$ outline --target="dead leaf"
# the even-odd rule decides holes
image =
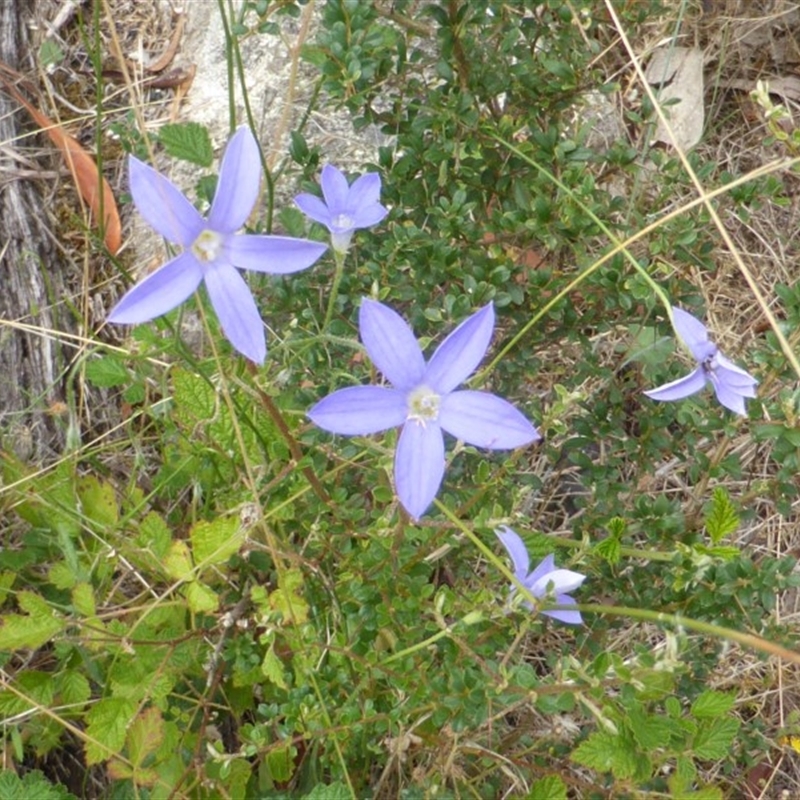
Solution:
[[[100,175],[94,160],[76,139],[68,134],[56,123],[51,120],[23,96],[14,84],[22,77],[8,66],[0,62],[0,83],[5,91],[25,108],[37,124],[60,151],[69,168],[81,196],[89,207],[95,222],[100,218],[101,207],[105,222],[104,229],[104,239],[106,247],[112,255],[117,253],[121,245],[121,224],[113,193],[106,179]]]
[[[657,96],[674,135],[674,140],[659,120],[653,140],[688,150],[697,144],[702,136],[704,124],[704,81],[703,70],[704,60],[702,51],[696,48],[666,46],[655,50],[645,72],[648,81],[657,91]]]

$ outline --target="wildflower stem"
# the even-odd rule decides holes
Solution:
[[[335,271],[332,285],[322,329],[323,332],[327,330],[331,321],[334,310],[340,284],[343,275],[344,267],[345,254],[333,249],[335,264]]]
[[[623,617],[669,625],[736,642],[747,647],[800,664],[800,653],[758,636],[706,622],[685,617],[679,614],[671,614],[639,608],[591,604],[562,605],[539,600],[538,606],[540,610],[578,610],[584,613],[593,613],[608,616]]]
[[[290,451],[294,461],[298,463],[302,460],[303,454],[299,444],[292,434],[281,412],[277,407],[270,396],[259,386],[254,381],[253,386],[268,414],[278,428]],[[331,505],[331,499],[311,468],[305,466],[300,469],[320,500],[327,505]],[[248,361],[247,366],[251,376],[255,377],[257,370],[256,365]]]

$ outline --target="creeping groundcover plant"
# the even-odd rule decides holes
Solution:
[[[395,456],[394,475],[397,497],[414,520],[421,517],[433,501],[441,483],[445,467],[443,431],[475,446],[488,449],[510,449],[524,446],[540,438],[535,428],[517,409],[505,400],[485,392],[455,389],[471,375],[485,355],[494,330],[494,311],[491,302],[463,322],[441,343],[427,364],[412,330],[396,312],[379,302],[364,298],[360,306],[359,329],[367,353],[392,386],[360,386],[340,389],[319,402],[307,413],[314,423],[329,432],[346,435],[367,435],[402,425]]]
[[[41,764],[87,797],[174,798],[566,798],[737,799],[763,762],[770,767],[761,794],[789,785],[772,778],[780,738],[800,731],[797,718],[750,713],[800,661],[779,593],[800,583],[791,524],[800,503],[800,391],[785,380],[795,339],[779,354],[771,337],[800,325],[800,290],[778,272],[755,307],[735,269],[714,270],[713,211],[721,209],[726,227],[750,220],[760,241],[762,215],[738,213],[785,190],[788,162],[756,175],[752,193],[713,162],[691,196],[685,176],[691,167],[637,134],[604,148],[579,110],[607,57],[606,88],[631,84],[637,62],[610,23],[616,11],[639,20],[639,4],[610,0],[584,20],[579,2],[201,2],[228,18],[215,45],[235,73],[222,137],[193,122],[166,126],[151,141],[183,164],[180,188],[145,157],[149,105],[120,125],[98,118],[132,153],[123,166],[132,201],[127,210],[169,254],[108,302],[110,323],[136,325],[131,349],[90,340],[84,328],[105,298],[64,297],[81,328],[80,350],[42,385],[19,379],[31,407],[0,418],[0,494],[5,536],[0,554],[0,705],[5,743],[0,798],[64,796],[21,782]],[[286,85],[269,114],[249,104],[246,119],[265,121],[261,135],[232,119],[249,87],[269,76],[245,74],[265,28],[287,33],[292,73],[307,56],[323,66],[319,79]],[[712,321],[725,305],[743,313],[741,350],[715,339]],[[72,35],[65,69],[80,42],[106,42],[106,3],[93,3],[86,36]],[[181,347],[183,302],[203,325],[204,347]],[[32,309],[22,308],[7,333],[49,337],[56,315],[34,332]],[[26,456],[26,427],[48,429],[45,449]],[[358,114],[353,129],[324,114],[327,100]],[[734,660],[745,647],[776,658],[772,663]],[[369,133],[356,150],[339,134]],[[774,251],[791,256],[800,250],[788,238]],[[656,159],[643,193],[639,169]],[[648,16],[648,37],[669,13]],[[57,440],[65,452],[41,464]],[[100,262],[99,238],[85,263]],[[741,681],[743,663],[759,679]],[[780,558],[762,545],[773,536]]]
[[[137,209],[153,228],[167,240],[184,248],[182,252],[130,289],[111,311],[108,318],[111,323],[141,323],[164,314],[184,302],[203,282],[226,337],[237,350],[256,363],[262,364],[266,355],[264,327],[253,297],[237,268],[272,274],[288,274],[309,268],[325,251],[325,245],[307,240],[273,235],[237,234],[252,212],[259,195],[261,175],[258,145],[248,127],[240,127],[230,140],[222,160],[217,188],[207,219],[203,218],[185,196],[165,177],[133,156],[129,157],[130,191]]]

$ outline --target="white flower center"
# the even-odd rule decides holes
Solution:
[[[194,256],[202,263],[209,263],[215,261],[220,254],[223,243],[223,237],[218,233],[209,229],[205,229],[200,233],[191,246],[191,250]]]
[[[331,219],[331,224],[334,229],[341,232],[351,230],[354,225],[354,221],[348,214],[338,214]]]
[[[422,385],[411,392],[408,397],[408,421],[412,420],[424,426],[429,421],[435,421],[438,419],[441,401],[441,397],[426,386]]]
[[[701,362],[704,372],[709,375],[714,375],[718,364],[717,355],[716,351],[707,357]]]

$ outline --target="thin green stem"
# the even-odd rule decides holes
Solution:
[[[345,254],[333,249],[335,264],[335,271],[334,276],[322,329],[323,332],[327,331],[332,318],[339,289],[344,270]]]

